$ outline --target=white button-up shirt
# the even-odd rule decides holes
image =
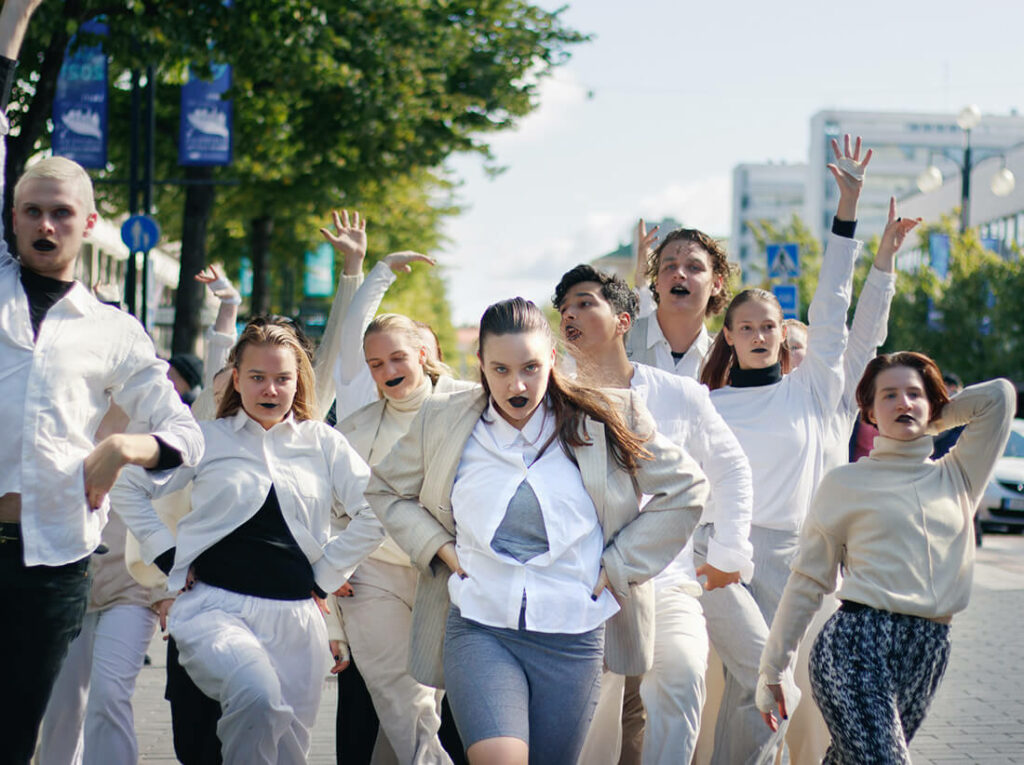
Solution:
[[[707,561],[721,571],[739,571],[746,582],[753,575],[752,548],[749,538],[752,504],[751,468],[739,442],[711,402],[708,389],[694,380],[635,362],[630,386],[641,394],[656,424],[658,431],[683,448],[699,463],[713,490],[699,522],[714,524],[713,536],[709,539]],[[693,564],[692,540],[668,567],[654,579],[655,587],[682,586],[697,597],[703,589],[697,580]]]
[[[83,558],[98,546],[107,517],[108,503],[95,512],[89,509],[85,496],[83,462],[94,447],[95,432],[112,399],[143,429],[179,451],[185,464],[195,465],[203,451],[200,429],[166,377],[167,364],[156,357],[153,345],[136,318],[101,303],[79,282],[47,312],[34,342],[27,297],[20,280],[20,268],[3,242],[0,227],[0,400],[5,406],[7,426],[0,442],[0,494],[21,493],[21,525],[25,566],[66,564]]]
[[[608,588],[594,601],[590,598],[599,577],[604,542],[595,507],[583,483],[579,470],[565,454],[556,437],[537,460],[539,450],[554,432],[554,417],[543,403],[520,432],[498,415],[492,403],[473,431],[461,456],[452,493],[452,506],[457,529],[456,544],[459,563],[469,576],[464,580],[453,574],[449,580],[450,599],[465,618],[490,626],[517,629],[524,593],[526,597],[526,629],[539,632],[580,634],[596,628],[619,609]],[[492,549],[491,542],[519,485],[527,479],[540,504],[548,541],[549,550],[523,563]]]
[[[661,328],[656,311],[638,319],[626,340],[627,353],[632,361],[643,363],[677,375],[698,379],[701,366],[705,357],[710,350],[713,339],[703,325],[698,335],[682,357],[677,362],[672,355],[671,347]]]
[[[176,544],[174,535],[159,521],[150,501],[182,488],[192,481],[192,511],[178,523],[175,562],[167,587],[173,591],[184,586],[188,569],[200,554],[254,516],[262,506],[273,484],[284,519],[295,541],[311,563],[317,584],[330,593],[348,579],[358,564],[383,542],[384,530],[363,497],[370,470],[341,434],[321,421],[296,421],[290,416],[267,431],[241,409],[234,416],[201,423],[207,446],[200,465],[157,474],[136,468],[126,469],[111,494],[114,505],[138,538],[143,559],[148,563]],[[332,536],[332,520],[340,519],[344,513],[352,520],[337,536]]]

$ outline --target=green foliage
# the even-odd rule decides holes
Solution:
[[[449,180],[438,170],[445,158],[458,151],[475,151],[490,159],[487,134],[509,127],[535,108],[541,79],[568,57],[567,48],[588,38],[562,24],[560,10],[549,13],[524,0],[249,0],[226,7],[222,0],[128,0],[120,4],[89,0],[68,0],[39,7],[23,47],[19,84],[10,110],[16,131],[26,129],[20,160],[49,145],[45,125],[51,109],[53,87],[64,47],[82,22],[104,12],[111,31],[104,44],[111,58],[110,163],[98,178],[127,178],[129,95],[127,85],[131,68],[153,64],[157,73],[157,178],[180,178],[177,154],[179,88],[190,66],[204,73],[215,60],[233,65],[234,165],[213,171],[215,179],[237,181],[236,185],[219,186],[209,230],[210,260],[234,264],[249,251],[251,220],[273,218],[269,281],[274,311],[284,312],[297,307],[301,254],[317,244],[332,207],[360,208],[371,221],[371,259],[398,248],[430,252],[439,245],[441,219],[454,211]],[[398,282],[386,305],[433,324],[447,345],[452,335],[442,273],[418,267]],[[168,239],[180,235],[183,189],[177,185],[155,188],[155,212]],[[100,185],[99,200],[107,216],[128,208],[123,186]]]
[[[1024,264],[1018,251],[1004,258],[983,248],[975,230],[959,235],[953,219],[943,219],[939,224],[922,229],[919,235],[921,251],[926,253],[931,232],[950,235],[951,255],[949,276],[942,282],[928,265],[900,273],[890,321],[888,339],[882,350],[916,350],[933,357],[943,370],[957,373],[968,383],[1000,376],[1019,381],[1024,379],[1024,275]]]
[[[956,221],[947,215],[937,224],[922,227],[918,233],[918,253],[911,253],[909,240],[897,260],[927,256],[930,233],[949,234],[951,254],[949,277],[943,282],[928,265],[898,270],[896,292],[891,309],[887,340],[881,351],[914,350],[932,356],[943,370],[955,372],[968,383],[1000,376],[1024,381],[1024,263],[1018,250],[1004,258],[983,248],[975,230],[959,235]],[[800,246],[801,274],[797,281],[802,319],[805,321],[820,269],[822,250],[819,242],[796,215],[789,223],[781,227],[764,220],[750,226],[761,252],[768,243],[795,242]],[[854,282],[854,306],[877,246],[877,239],[868,242],[856,268]],[[765,280],[758,285],[768,290],[782,279]]]

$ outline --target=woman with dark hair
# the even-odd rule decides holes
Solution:
[[[647,581],[676,556],[695,525],[707,494],[706,481],[694,462],[649,426],[649,417],[632,395],[615,405],[607,396],[563,379],[555,368],[555,342],[547,319],[534,304],[517,297],[488,307],[481,320],[479,353],[483,388],[428,398],[405,435],[375,469],[366,495],[385,526],[419,570],[410,649],[410,673],[422,683],[446,689],[470,762],[575,762],[596,703],[603,658],[613,671],[630,675],[644,672],[652,662],[649,622],[653,615],[653,593]],[[639,494],[653,496],[640,514]]]
[[[318,419],[313,372],[309,357],[291,329],[268,323],[248,325],[231,353],[232,383],[219,403],[216,421],[200,423],[208,446],[199,466],[154,478],[140,471],[127,472],[113,492],[117,505],[137,513],[154,499],[190,485],[192,510],[177,525],[177,540],[159,520],[138,537],[144,560],[169,569],[168,589],[185,588],[170,611],[169,630],[178,645],[181,664],[201,691],[221,704],[223,712],[217,727],[225,763],[304,763],[329,661],[327,631],[315,597],[338,589],[362,560],[380,544],[384,532],[362,497],[369,469],[339,433]],[[332,535],[332,524],[346,514],[351,520],[341,534]]]
[[[801,536],[800,548],[774,621],[761,664],[758,704],[766,715],[776,704],[785,717],[787,700],[777,682],[781,672],[793,661],[798,643],[824,595],[834,590],[840,568],[844,577],[837,593],[842,603],[815,641],[810,664],[813,693],[831,732],[832,743],[824,762],[864,762],[909,763],[909,743],[923,720],[945,670],[949,654],[949,626],[953,615],[966,607],[970,594],[974,556],[973,514],[1008,438],[1015,405],[1015,388],[1002,378],[970,387],[949,400],[938,368],[930,358],[910,351],[880,356],[870,362],[856,390],[862,418],[880,430],[869,457],[829,472],[817,490]],[[966,427],[956,446],[945,457],[932,462],[933,434],[961,425]]]

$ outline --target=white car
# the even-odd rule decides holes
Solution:
[[[1009,440],[1002,456],[998,461],[991,480],[978,507],[977,520],[983,530],[1005,530],[1017,533],[1024,532],[1024,419],[1015,419],[1012,423],[1012,428]]]

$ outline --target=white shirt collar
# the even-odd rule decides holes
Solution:
[[[240,404],[238,411],[233,416],[231,420],[232,429],[237,432],[250,424],[258,433],[269,432],[264,429],[263,426],[250,416]],[[274,425],[270,430],[273,430],[279,427],[284,426],[293,430],[298,426],[291,411],[281,422]]]
[[[497,445],[504,450],[510,448],[518,442],[538,448],[542,445],[544,440],[554,428],[554,418],[544,400],[521,430],[515,428],[503,418],[494,403],[493,397],[489,402],[485,420]]]
[[[660,343],[669,344],[661,328],[655,311],[649,315],[649,319],[647,337],[647,345],[648,349],[653,348]],[[710,347],[712,339],[706,327],[702,324],[701,329],[696,338],[686,352],[688,354],[694,351],[703,358],[706,354]]]

